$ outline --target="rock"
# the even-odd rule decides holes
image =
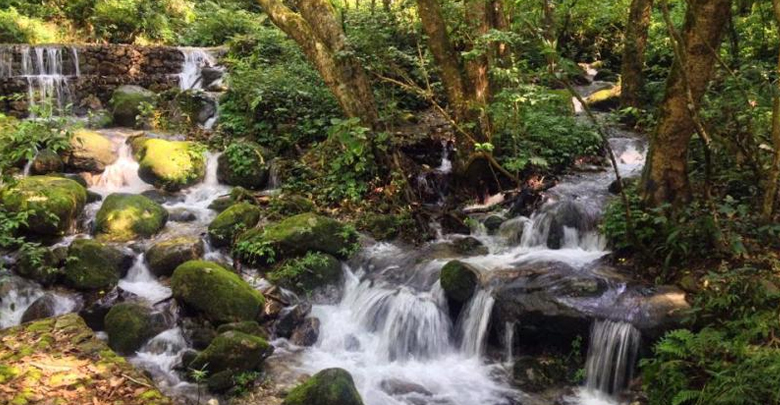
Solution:
[[[95,202],[102,201],[103,197],[99,194],[88,190],[87,193],[87,204],[90,204]]]
[[[56,299],[51,293],[46,293],[31,304],[24,312],[21,319],[21,323],[25,323],[37,320],[51,317],[56,315]]]
[[[380,388],[389,395],[394,396],[404,396],[410,394],[416,394],[429,397],[434,394],[421,385],[406,381],[394,378],[390,378],[382,381],[380,384]]]
[[[557,385],[564,385],[568,383],[568,371],[564,362],[558,359],[546,357],[542,357],[522,356],[516,360],[513,366],[513,370],[514,384],[525,392],[534,393],[539,393]]]
[[[220,197],[216,199],[210,204],[208,208],[218,213],[223,212],[236,203],[229,195],[224,197]]]
[[[281,216],[282,218],[299,214],[315,212],[316,208],[315,204],[309,199],[300,195],[288,194],[283,194],[276,197],[271,200],[269,210],[273,211],[273,215]]]
[[[183,116],[182,118],[186,118],[188,122],[199,125],[205,124],[208,120],[216,115],[218,107],[215,99],[203,91],[195,90],[176,91],[173,100]]]
[[[384,241],[396,238],[400,234],[399,224],[395,215],[387,214],[370,214],[366,213],[359,221],[359,228],[367,232],[378,241]]]
[[[144,181],[155,186],[156,188],[171,192],[177,191],[195,184],[204,178],[206,169],[204,151],[203,147],[197,143],[182,141],[171,141],[160,139],[145,138],[134,141],[136,157],[139,163],[138,175]]]
[[[103,239],[115,241],[127,241],[139,238],[150,237],[163,229],[168,218],[168,213],[162,206],[143,196],[120,193],[108,195],[96,216],[95,229],[98,236]]]
[[[174,297],[180,302],[200,313],[207,319],[217,324],[244,321],[257,320],[264,305],[264,297],[238,276],[215,263],[203,261],[190,261],[179,266],[174,272],[171,282]]]
[[[73,241],[68,250],[68,257],[64,271],[64,278],[67,285],[78,290],[86,291],[109,290],[116,286],[121,276],[124,259],[123,254],[118,250],[91,239],[80,239]]]
[[[178,209],[173,209],[169,211],[169,220],[173,222],[184,223],[188,223],[195,222],[198,218],[196,214],[191,211],[184,208],[176,208]]]
[[[285,308],[280,313],[277,321],[274,325],[274,333],[276,337],[290,338],[297,327],[302,324],[311,311],[311,304],[307,303],[301,303],[294,306]]]
[[[109,338],[109,346],[120,354],[132,354],[137,350],[148,340],[164,330],[162,323],[154,320],[154,315],[151,309],[138,304],[130,303],[122,303],[113,307],[107,314],[105,320],[105,329]]]
[[[269,170],[266,157],[270,154],[258,145],[251,142],[235,142],[228,146],[225,151],[218,159],[218,166],[217,175],[219,182],[230,185],[243,187],[252,190],[261,190],[266,186],[269,176]]]
[[[138,298],[135,294],[125,291],[117,287],[85,307],[79,312],[79,316],[83,319],[92,330],[100,331],[105,329],[104,321],[105,317],[112,307],[121,302],[132,301]]]
[[[93,404],[96,398],[100,398],[100,402],[108,404],[131,403],[135,405],[172,405],[172,401],[166,398],[154,387],[154,383],[143,373],[134,368],[132,364],[114,353],[104,342],[97,338],[77,314],[68,314],[59,317],[40,320],[0,331],[0,341],[7,343],[0,346],[0,356],[3,360],[0,369],[3,391],[1,402],[11,404],[39,404],[46,403]],[[42,396],[39,387],[59,388]],[[107,389],[109,381],[122,382],[116,389]],[[48,359],[39,363],[35,358]],[[42,371],[41,364],[47,364],[46,369]]]
[[[114,124],[119,126],[132,127],[136,127],[136,117],[141,114],[140,107],[141,103],[155,104],[157,100],[157,95],[153,92],[139,86],[129,85],[123,85],[114,90],[110,103],[112,110]]]
[[[67,249],[63,248],[52,249],[44,248],[34,249],[22,249],[19,253],[16,264],[14,268],[17,274],[21,276],[35,281],[45,286],[54,284],[62,274],[61,268],[67,257]]]
[[[498,230],[498,235],[506,239],[511,245],[518,245],[522,240],[526,225],[529,221],[529,219],[522,217],[517,217],[506,221],[502,224]]]
[[[32,176],[21,179],[13,186],[6,186],[0,193],[0,202],[9,212],[30,212],[27,221],[27,231],[41,235],[61,235],[70,230],[74,226],[86,203],[87,194],[85,189],[75,181],[59,177],[37,176]]]
[[[162,205],[168,203],[174,204],[176,203],[180,203],[185,201],[185,197],[180,194],[167,192],[162,190],[158,190],[147,190],[141,193],[142,196],[146,197],[155,202]]]
[[[155,244],[146,252],[146,261],[151,272],[158,277],[170,277],[178,266],[188,261],[200,259],[204,252],[204,246],[201,239],[193,237],[180,237],[174,239],[166,240]]]
[[[317,252],[306,254],[304,257],[292,259],[276,268],[266,276],[268,280],[276,285],[281,286],[302,294],[309,293],[320,287],[337,284],[341,279],[343,274],[341,262],[332,255]]]
[[[220,325],[217,329],[217,333],[220,334],[230,331],[236,331],[251,335],[267,338],[267,332],[255,321],[246,321],[242,322],[231,323]]]
[[[585,102],[591,109],[599,111],[610,111],[619,107],[620,103],[621,86],[615,86],[597,91],[585,98]]]
[[[237,373],[259,369],[265,359],[273,353],[273,346],[269,345],[263,338],[236,331],[229,331],[217,336],[206,349],[199,354],[190,365],[190,369],[204,369],[213,374],[228,370]]]
[[[296,328],[291,337],[291,341],[296,345],[305,347],[312,346],[318,341],[320,330],[320,322],[318,318],[306,318],[303,323]]]
[[[257,206],[247,203],[238,203],[219,214],[209,226],[208,232],[212,245],[216,247],[222,247],[230,245],[237,234],[252,228],[259,222],[261,215],[261,211]]]
[[[235,385],[235,381],[234,378],[235,372],[231,370],[225,370],[214,374],[207,377],[206,384],[209,392],[216,393],[223,393],[227,391]]]
[[[43,149],[37,153],[31,164],[30,170],[30,174],[35,175],[44,175],[52,173],[58,173],[64,171],[64,164],[59,155],[49,149]]]
[[[337,368],[331,368],[319,372],[305,382],[294,388],[283,401],[283,405],[363,405],[362,399],[356,388],[351,375],[345,370]]]
[[[457,304],[462,305],[469,301],[478,287],[479,283],[479,272],[468,264],[456,260],[448,262],[442,269],[440,276],[440,282],[443,289],[448,300]]]
[[[442,227],[442,230],[447,234],[457,234],[468,235],[472,232],[468,225],[465,225],[464,218],[458,215],[451,213],[446,213],[441,217],[439,221]]]
[[[182,331],[187,340],[195,350],[204,350],[218,334],[216,330],[210,322],[196,318],[183,318],[181,322]],[[190,363],[184,363],[187,365]]]
[[[476,256],[485,255],[489,253],[488,248],[481,243],[478,239],[468,236],[470,237],[465,237],[456,239],[453,243],[456,252],[462,255],[467,256]]]
[[[79,172],[102,173],[108,165],[114,164],[118,157],[114,144],[107,138],[96,132],[88,130],[77,130],[72,137],[70,144],[70,148],[64,155],[65,166],[69,171]]]
[[[505,218],[498,215],[492,215],[485,219],[484,223],[483,223],[488,232],[492,234],[499,230],[500,226],[505,222]]]
[[[565,235],[565,228],[575,229],[581,234],[596,229],[599,219],[599,215],[588,211],[585,206],[570,200],[564,200],[547,208],[543,215],[546,215],[545,221],[549,224],[549,229],[546,244],[551,249],[559,249],[563,247]]]
[[[238,237],[238,244],[242,244],[246,247],[265,247],[270,248],[272,253],[266,249],[259,255],[256,249],[238,249],[237,254],[238,259],[250,265],[267,265],[271,254],[276,261],[287,257],[303,255],[310,251],[318,251],[340,257],[347,256],[358,236],[343,224],[336,220],[311,213],[307,213],[294,216],[262,228],[256,228],[248,231]]]
[[[606,69],[599,69],[594,77],[594,81],[612,82],[613,83],[619,81],[619,76],[615,73],[610,70]]]
[[[202,84],[203,88],[207,88],[212,85],[216,82],[221,80],[225,73],[223,69],[212,67],[204,67],[201,71],[201,76]]]

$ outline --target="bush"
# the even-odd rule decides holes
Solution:
[[[97,0],[94,9],[94,14],[91,18],[97,39],[104,40],[114,43],[133,43],[140,39],[144,42],[150,41],[157,42],[176,42],[177,34],[192,17],[192,3],[184,0]]]
[[[40,43],[50,43],[59,42],[59,36],[56,30],[49,26],[42,20],[38,18],[33,18],[22,15],[14,8],[3,9],[0,6],[0,43],[29,43],[33,44]]]
[[[233,38],[240,35],[248,35],[261,30],[261,22],[264,18],[260,15],[229,4],[223,6],[213,1],[198,2],[195,12],[195,17],[191,24],[188,24],[182,40],[184,44],[191,46],[218,46],[226,43]]]

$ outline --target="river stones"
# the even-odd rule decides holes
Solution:
[[[195,184],[202,180],[205,176],[206,167],[205,162],[205,148],[201,145],[193,142],[181,141],[170,141],[161,139],[139,138],[133,141],[133,145],[136,157],[139,163],[138,175],[144,181],[160,189],[171,192],[178,191]]]
[[[344,258],[348,255],[357,239],[356,233],[345,225],[336,220],[311,213],[307,213],[293,216],[262,228],[256,228],[248,231],[239,237],[236,250],[237,257],[244,262],[251,265],[264,265],[273,260],[303,255],[310,251],[317,251]]]
[[[465,256],[477,256],[489,254],[489,250],[482,242],[475,238],[470,236],[459,238],[454,240],[453,243],[454,250],[459,254]]]
[[[197,370],[205,368],[211,375],[224,371],[230,371],[237,373],[258,369],[264,360],[273,353],[273,347],[261,337],[233,330],[225,332],[217,336],[206,349],[201,352],[188,367]]]
[[[80,239],[73,242],[68,249],[68,257],[64,271],[64,278],[67,285],[75,289],[85,291],[108,290],[116,286],[121,276],[125,256],[119,250],[90,239]]]
[[[230,323],[221,325],[217,328],[217,333],[220,334],[230,331],[236,331],[251,335],[257,336],[261,337],[266,338],[268,335],[264,328],[260,326],[258,322],[254,321],[245,321],[241,322]]]
[[[25,323],[40,319],[48,318],[54,316],[56,312],[56,299],[51,293],[46,293],[31,304],[24,312],[21,319],[21,323]]]
[[[460,261],[455,260],[447,263],[441,270],[440,279],[441,286],[448,300],[457,304],[461,305],[470,300],[477,288],[479,283],[479,272],[471,266]]]
[[[620,103],[621,86],[612,86],[607,88],[597,91],[592,94],[585,99],[586,104],[592,109],[600,111],[609,111],[618,107]]]
[[[239,203],[233,205],[229,208],[218,215],[208,227],[208,232],[212,245],[216,247],[221,247],[228,246],[234,239],[237,234],[254,227],[259,222],[261,215],[261,211],[257,206],[247,203]]]
[[[152,246],[146,253],[146,261],[151,272],[158,277],[170,277],[178,266],[188,261],[195,260],[201,257],[204,252],[204,246],[201,238],[191,237],[180,237],[160,242]]]
[[[6,187],[0,193],[0,202],[9,212],[30,212],[27,221],[26,230],[39,235],[51,236],[62,235],[74,226],[86,203],[87,195],[85,188],[73,180],[59,177],[39,176],[33,176],[21,179],[14,185]]]
[[[506,220],[504,217],[497,215],[491,215],[485,219],[483,223],[485,227],[489,233],[493,234],[498,231],[501,226]]]
[[[313,346],[318,340],[320,332],[320,319],[311,317],[313,318],[308,318],[300,325],[295,330],[290,338],[293,343],[299,346],[306,347]]]
[[[95,131],[85,130],[78,130],[74,134],[70,142],[70,149],[64,153],[64,158],[65,166],[68,170],[76,172],[83,172],[100,173],[104,171],[107,166],[115,162],[118,157],[113,143],[108,139]]]
[[[114,124],[118,126],[131,127],[136,127],[136,118],[141,112],[140,107],[142,103],[156,104],[157,99],[157,95],[153,92],[142,87],[133,85],[124,85],[115,89],[110,100],[110,104],[112,111]]]
[[[289,260],[273,270],[266,275],[268,280],[276,285],[281,286],[299,293],[309,293],[320,287],[338,283],[341,279],[343,274],[341,263],[338,259],[329,254],[317,252],[309,252],[305,256]]]
[[[44,248],[34,249],[22,249],[17,256],[17,261],[14,267],[17,274],[25,278],[33,280],[45,286],[54,284],[62,273],[60,269],[67,257],[67,248],[48,249]]]
[[[181,303],[199,313],[208,320],[216,324],[220,324],[233,322],[257,320],[264,305],[264,297],[237,275],[215,263],[203,261],[190,261],[181,265],[174,271],[171,283],[174,297]]]
[[[294,388],[283,401],[283,405],[363,405],[362,399],[356,388],[351,375],[345,370],[338,368],[331,368],[319,372],[303,383]]]
[[[52,173],[61,173],[64,169],[64,163],[58,154],[49,149],[43,149],[37,153],[30,166],[30,173],[33,175],[44,175]]]
[[[159,319],[155,319],[155,315],[151,309],[141,305],[133,303],[120,303],[113,307],[107,314],[105,318],[105,328],[109,339],[108,341],[111,348],[121,354],[131,354],[140,348],[148,340],[164,330],[164,325]]]
[[[117,241],[127,241],[138,238],[150,237],[163,229],[168,218],[168,213],[162,206],[143,196],[120,193],[108,195],[96,216],[95,229],[96,235],[102,239]]]
[[[240,186],[252,190],[261,190],[266,186],[269,176],[269,169],[267,163],[268,152],[258,145],[250,142],[236,142],[228,146],[224,152],[218,159],[218,168],[217,172],[218,180],[222,183],[234,186]]]

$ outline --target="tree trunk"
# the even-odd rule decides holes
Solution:
[[[640,107],[644,88],[644,79],[643,72],[649,25],[650,25],[653,0],[632,0],[630,7],[628,23],[626,28],[623,57],[621,69],[621,80],[622,84],[621,107]]]
[[[294,40],[319,72],[328,88],[332,92],[347,116],[360,118],[363,125],[376,129],[379,124],[378,114],[370,82],[364,70],[357,59],[352,56],[345,56],[349,51],[346,36],[336,16],[336,13],[329,0],[298,0],[293,2],[298,12],[287,7],[282,0],[258,0],[258,2],[274,24]]]
[[[477,50],[481,52],[480,53],[466,61],[466,71],[472,88],[470,90],[472,93],[471,99],[476,105],[472,107],[486,106],[490,98],[490,90],[488,49]],[[479,46],[479,39],[488,33],[491,28],[489,8],[488,4],[490,0],[467,0],[464,5],[466,21],[469,27],[469,33],[472,37],[471,44],[472,49]]]
[[[654,133],[651,138],[649,155],[643,178],[643,196],[646,204],[656,206],[666,202],[677,204],[688,202],[690,198],[690,188],[687,168],[688,144],[696,129],[691,112],[688,107],[688,89],[693,100],[692,110],[696,111],[712,76],[715,54],[720,45],[723,33],[731,11],[731,0],[689,0],[680,44],[683,60],[676,58],[667,81],[664,99],[660,107],[658,123]]]
[[[774,213],[775,200],[777,195],[778,187],[778,181],[780,178],[780,78],[777,78],[775,92],[773,100],[772,135],[772,142],[774,151],[773,162],[767,177],[762,209],[762,220],[765,222],[770,222]],[[773,0],[774,13],[778,24],[778,32],[780,32],[780,0]],[[778,61],[777,70],[780,75],[780,55],[778,55]]]

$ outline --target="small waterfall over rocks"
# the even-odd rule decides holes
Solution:
[[[618,394],[627,387],[633,376],[633,371],[637,358],[641,337],[641,333],[631,324],[606,320],[596,320],[591,334],[586,369],[587,380],[586,385],[588,390],[609,394]]]
[[[64,109],[70,104],[75,102],[71,80],[81,76],[78,51],[76,47],[53,46],[37,46],[16,45],[0,47],[0,77],[9,79],[20,78],[26,80],[27,94],[27,107],[33,109],[42,105],[45,101],[50,100],[55,113],[64,113]]]

